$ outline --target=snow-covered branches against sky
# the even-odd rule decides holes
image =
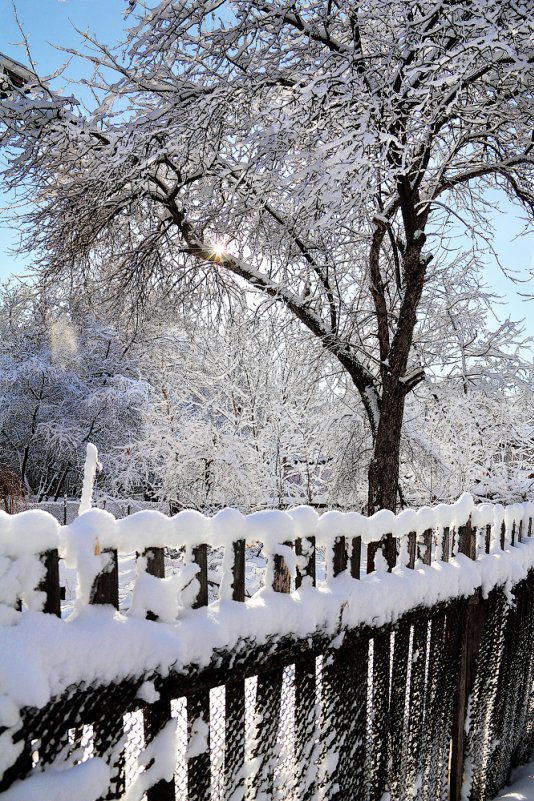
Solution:
[[[89,106],[95,106],[95,97],[79,81],[91,79],[94,68],[92,61],[84,61],[54,47],[94,52],[94,48],[83,34],[93,34],[104,44],[111,46],[125,40],[127,28],[136,26],[145,6],[164,8],[168,4],[138,3],[133,12],[127,15],[130,6],[123,0],[41,0],[16,0],[17,20],[11,2],[0,0],[0,52],[33,67],[42,76],[52,75],[65,63],[66,70],[50,83],[66,96],[73,94]],[[228,53],[236,63],[235,70],[254,69],[263,56],[265,48],[254,27],[254,13],[244,36],[236,40],[235,21],[260,4],[240,3],[217,3],[212,16],[206,14],[210,3],[172,4],[172,11],[161,15],[161,24],[171,28],[179,22],[176,8],[182,7],[182,16],[193,44],[198,38],[194,23],[203,19],[206,33],[217,29],[218,20],[225,20]],[[492,234],[497,258],[506,270],[524,277],[524,269],[533,266],[534,235],[518,238],[525,225],[518,219],[519,211],[501,191],[494,194],[495,209],[490,215],[493,226]],[[506,278],[493,255],[489,253],[482,257],[487,264],[488,281],[497,293],[505,296],[503,306],[493,308],[501,320],[510,312],[515,319],[525,319],[527,329],[534,333],[534,317],[519,295],[533,290],[528,284],[514,284]],[[313,61],[313,81],[306,77],[298,90],[302,103],[320,104],[327,102],[330,93],[325,91],[328,73],[334,69],[335,55],[330,54],[325,64]],[[31,255],[17,258],[9,251],[18,245],[18,234],[3,224],[0,228],[0,279],[8,277],[12,273],[20,273],[32,265]],[[358,162],[351,140],[343,141],[344,133],[342,129],[337,136],[324,143],[321,158],[322,166],[335,156],[335,162]],[[329,201],[340,188],[335,175],[334,184],[325,185],[318,202],[324,207],[322,215],[328,214]],[[292,72],[292,63],[286,58],[273,65],[272,80]],[[456,238],[467,240],[471,232],[466,223],[457,219]],[[292,141],[278,135],[275,127],[283,123],[283,116],[272,121],[271,136],[287,144]],[[308,4],[310,19],[324,12],[322,3]],[[335,33],[342,39],[349,9],[347,5],[347,13],[339,23]],[[341,71],[338,77],[338,87],[344,86],[343,95],[350,89]],[[214,64],[207,50],[205,68],[207,77]],[[297,49],[305,45],[299,40],[300,32],[296,28],[294,42]],[[4,195],[4,203],[17,203],[13,194]],[[26,36],[33,61],[31,65],[22,33]],[[342,100],[338,90],[333,102]],[[298,143],[298,148],[305,148],[303,141]],[[283,87],[280,102],[284,106]],[[270,131],[267,125],[263,135]],[[346,155],[339,159],[344,149]]]

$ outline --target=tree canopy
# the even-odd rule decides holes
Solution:
[[[252,291],[287,310],[348,373],[364,405],[375,450],[369,468],[369,509],[396,508],[401,435],[406,395],[424,378],[425,353],[413,348],[421,304],[448,280],[461,290],[447,244],[458,219],[483,240],[492,223],[484,189],[498,185],[531,215],[534,209],[531,19],[527,2],[495,3],[484,0],[445,0],[430,3],[402,0],[385,5],[381,2],[242,0],[213,2],[164,0],[140,17],[123,47],[113,51],[93,41],[92,57],[98,69],[92,86],[102,100],[92,113],[82,113],[74,98],[58,97],[43,86],[1,102],[2,143],[12,156],[6,176],[9,186],[25,186],[34,204],[26,220],[29,245],[39,251],[43,277],[99,275],[114,296],[133,298],[138,308],[153,287],[177,289],[192,302],[224,301],[235,292]]]

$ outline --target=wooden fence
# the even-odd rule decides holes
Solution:
[[[102,798],[157,801],[256,801],[281,798],[299,800],[380,801],[388,791],[392,800],[487,801],[506,783],[512,767],[528,758],[534,746],[534,574],[531,570],[511,588],[495,586],[484,599],[480,590],[466,598],[451,598],[430,607],[418,606],[388,625],[341,628],[335,636],[321,631],[305,637],[285,636],[231,651],[215,651],[209,667],[170,671],[168,675],[146,674],[104,687],[72,686],[42,709],[23,709],[23,725],[13,739],[24,744],[20,756],[3,774],[0,790],[70,758],[70,765],[100,755],[112,766],[111,784]],[[482,554],[510,551],[532,539],[532,517],[502,525],[497,543],[489,524],[475,528],[469,519],[464,526],[408,534],[408,569],[463,554],[473,561]],[[359,537],[336,537],[333,548],[333,576],[346,572],[359,581],[363,559],[371,573],[380,547],[391,570],[401,555],[397,540],[390,535],[365,547]],[[294,574],[280,554],[274,556],[273,589],[281,594],[315,582],[317,553],[313,536],[290,543],[298,557]],[[95,578],[89,602],[119,606],[118,552],[110,549],[108,569]],[[46,593],[45,613],[62,615],[58,550],[52,549],[41,556],[47,572],[39,588]],[[245,602],[246,540],[233,542],[231,599]],[[191,556],[198,569],[198,591],[192,607],[208,605],[209,545],[194,546]],[[177,727],[173,776],[158,772],[158,752],[170,722]],[[147,573],[162,578],[165,574],[165,549],[152,547],[144,553]],[[148,681],[154,693],[150,699],[143,690]]]

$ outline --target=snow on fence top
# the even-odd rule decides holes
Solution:
[[[14,726],[19,709],[28,705],[40,707],[73,683],[104,684],[132,676],[207,666],[218,653],[284,636],[306,637],[320,632],[333,639],[360,625],[380,626],[394,621],[411,609],[469,595],[479,588],[485,596],[496,585],[514,586],[534,565],[534,538],[532,534],[533,502],[506,507],[489,504],[474,506],[472,496],[464,495],[454,504],[392,513],[384,510],[368,518],[355,513],[327,512],[320,516],[313,508],[258,512],[247,516],[228,508],[209,518],[195,511],[184,511],[170,518],[156,511],[142,511],[120,520],[103,510],[89,509],[68,526],[60,526],[52,515],[35,509],[11,516],[0,511],[0,726]],[[244,585],[246,544],[261,543],[268,560],[261,588],[245,601]],[[75,607],[65,619],[60,619],[58,559],[77,574]],[[106,603],[118,604],[118,566],[120,554],[133,554],[136,564],[129,600],[121,612]],[[219,598],[208,605],[208,549],[223,550]],[[164,547],[179,554],[179,568],[165,577]],[[375,569],[367,575],[359,575],[366,544]],[[315,581],[315,553],[324,559],[324,579]],[[383,555],[392,536],[396,541],[394,567]]]

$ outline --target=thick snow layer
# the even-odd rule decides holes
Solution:
[[[520,767],[513,771],[511,785],[505,788],[495,797],[494,801],[534,801],[534,762]]]
[[[419,534],[428,529],[439,529],[464,525],[471,515],[474,526],[492,525],[492,539],[498,540],[502,523],[506,523],[509,538],[515,522],[517,532],[521,520],[526,534],[529,517],[534,516],[534,503],[516,504],[505,508],[500,505],[483,504],[475,507],[471,496],[465,493],[455,504],[404,510],[397,515],[385,509],[368,518],[355,512],[346,513],[331,511],[319,516],[315,510],[308,507],[298,507],[287,512],[278,510],[258,512],[245,516],[235,509],[224,509],[211,519],[194,510],[185,510],[170,518],[155,510],[144,510],[118,520],[106,510],[88,509],[68,526],[60,527],[53,516],[37,509],[11,516],[0,511],[0,555],[14,557],[30,553],[35,554],[56,547],[71,566],[75,564],[81,548],[94,554],[106,548],[115,548],[121,553],[142,552],[151,547],[192,548],[204,542],[218,547],[229,545],[239,540],[262,542],[268,554],[278,553],[278,545],[293,541],[298,537],[316,536],[319,543],[331,547],[338,536],[361,537],[364,544],[378,540],[388,533],[399,539],[414,531]]]
[[[14,785],[5,792],[0,794],[0,801],[74,801],[96,801],[105,791],[109,785],[110,775],[110,769],[103,759],[94,758],[78,765],[64,769],[50,769],[42,773],[35,773],[28,778]]]
[[[344,629],[363,625],[379,626],[396,620],[404,613],[421,604],[431,606],[438,602],[469,595],[479,586],[486,595],[495,584],[503,584],[509,589],[534,566],[534,538],[504,552],[485,555],[475,562],[461,555],[447,563],[435,562],[430,566],[420,565],[414,570],[397,566],[392,573],[376,572],[355,581],[346,571],[319,588],[305,586],[287,595],[264,588],[244,603],[222,600],[200,609],[182,609],[179,618],[173,623],[155,622],[121,614],[108,606],[87,606],[66,621],[34,611],[19,613],[16,624],[1,629],[0,670],[0,691],[18,707],[28,705],[41,707],[70,685],[84,681],[90,684],[105,684],[130,676],[140,676],[154,670],[165,676],[171,669],[182,670],[191,664],[207,666],[216,649],[238,649],[248,641],[263,643],[276,636],[291,635],[302,638],[320,631],[333,638]]]

